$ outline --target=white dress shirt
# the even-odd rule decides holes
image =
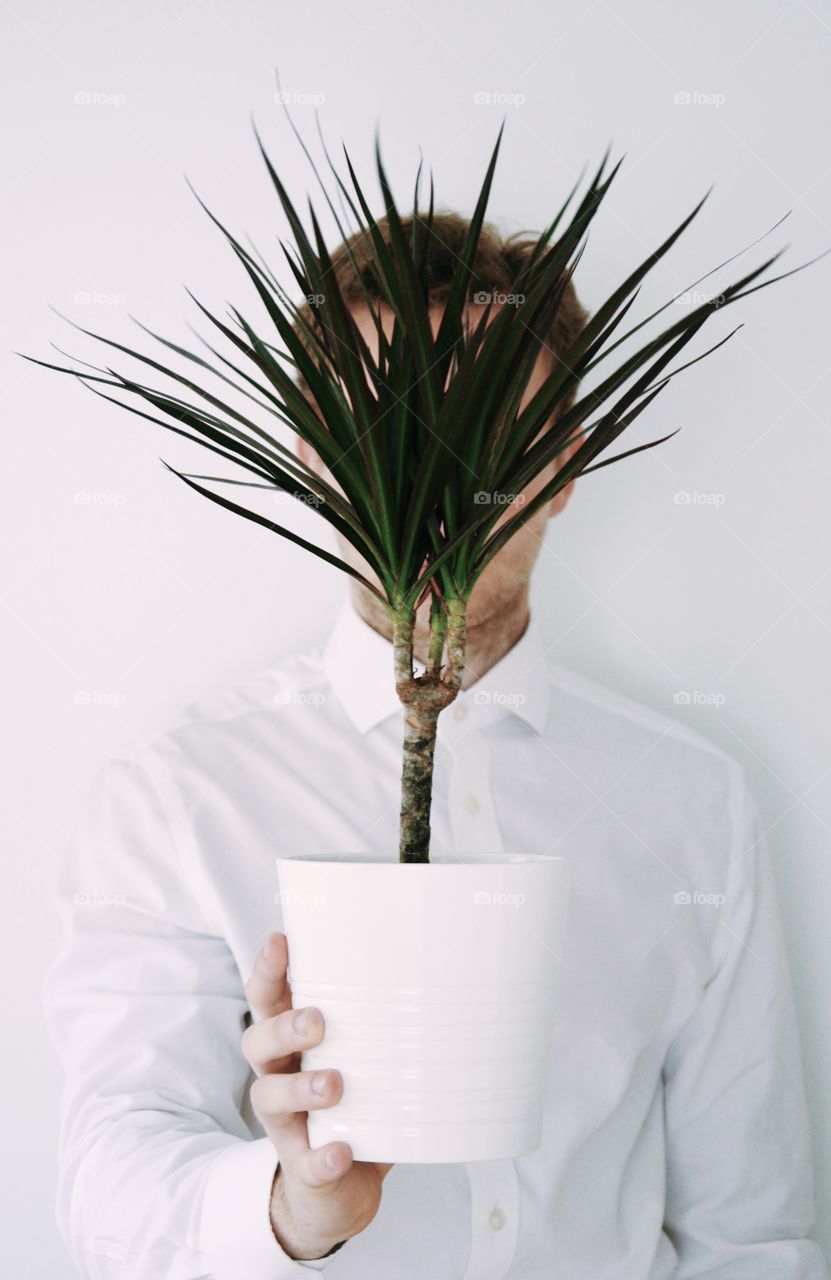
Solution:
[[[552,853],[573,860],[570,911],[552,1046],[542,1146],[522,1158],[453,1165],[396,1165],[388,1175],[375,1221],[327,1260],[297,1264],[279,1248],[269,1226],[268,1201],[277,1155],[247,1103],[251,1076],[239,1048],[247,1011],[243,986],[266,934],[280,927],[275,856],[372,851],[396,859],[403,717],[393,685],[391,645],[366,626],[346,603],[326,647],[255,672],[223,693],[188,707],[176,725],[112,759],[99,771],[71,844],[60,888],[68,932],[46,982],[47,1012],[67,1073],[62,1115],[59,1221],[82,1274],[92,1280],[287,1280],[325,1270],[335,1280],[820,1280],[828,1276],[818,1246],[807,1237],[812,1225],[809,1144],[791,989],[760,822],[738,766],[713,745],[671,720],[549,662],[536,623],[494,668],[440,717],[433,810],[433,847],[455,851]]]

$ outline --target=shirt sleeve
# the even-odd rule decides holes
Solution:
[[[125,756],[108,761],[93,781],[60,874],[59,895],[65,928],[62,944],[48,971],[44,992],[47,1018],[67,1077],[62,1099],[57,1216],[62,1233],[82,1275],[89,1280],[288,1280],[325,1269],[328,1261],[294,1262],[280,1247],[270,1227],[269,1201],[278,1156],[269,1139],[255,1137],[242,1116],[251,1077],[239,1045],[247,1009],[241,976],[225,939],[208,932],[199,906],[195,871],[174,838],[158,790],[139,759]]]
[[[809,1238],[813,1223],[811,1157],[800,1050],[791,983],[777,907],[772,868],[757,809],[738,770],[733,789],[734,841],[720,905],[683,908],[719,911],[714,968],[697,1007],[670,1047],[664,1073],[668,1169],[665,1227],[679,1254],[678,1280],[769,1280],[828,1280],[820,1247]]]

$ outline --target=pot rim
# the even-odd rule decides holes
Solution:
[[[559,855],[538,854],[478,853],[466,854],[436,854],[429,862],[403,863],[397,859],[373,854],[303,854],[277,855],[275,860],[278,865],[283,862],[325,864],[336,866],[364,866],[423,868],[453,868],[474,866],[525,865],[556,863],[570,863],[572,859]]]

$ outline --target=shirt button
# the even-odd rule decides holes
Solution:
[[[476,813],[480,808],[480,802],[476,795],[470,794],[465,797],[463,804],[466,810],[472,814]]]
[[[466,719],[468,712],[467,707],[457,701],[453,707],[453,718],[458,721],[462,721]]]
[[[506,1216],[502,1210],[498,1208],[494,1208],[490,1213],[488,1218],[489,1226],[495,1231],[500,1231],[506,1225]]]

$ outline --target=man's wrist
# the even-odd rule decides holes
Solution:
[[[270,1221],[272,1233],[283,1252],[294,1261],[317,1261],[336,1253],[346,1242],[345,1238],[330,1245],[330,1241],[318,1242],[304,1239],[292,1233],[288,1208],[283,1191],[281,1172],[279,1161],[275,1170],[270,1201]]]

